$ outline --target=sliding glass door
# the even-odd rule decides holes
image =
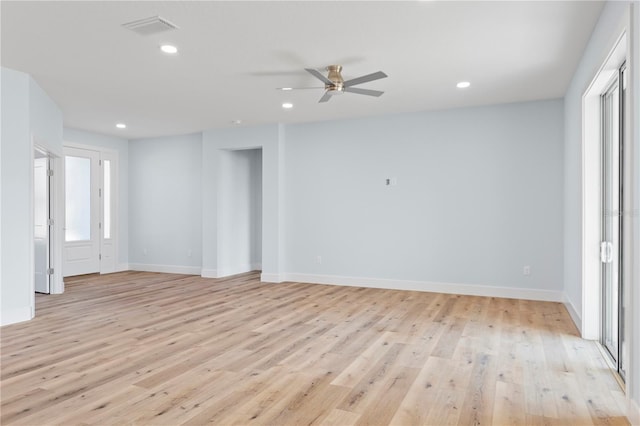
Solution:
[[[624,327],[622,279],[623,275],[622,254],[622,233],[624,224],[622,219],[623,203],[622,193],[623,189],[623,120],[625,66],[615,75],[602,97],[602,233],[600,252],[601,261],[602,307],[602,325],[601,342],[608,352],[620,375],[624,378],[625,368],[623,356],[623,345]]]

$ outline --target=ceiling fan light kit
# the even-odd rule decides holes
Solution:
[[[329,72],[326,77],[316,69],[310,68],[306,68],[305,70],[324,83],[325,94],[319,100],[320,103],[327,102],[332,96],[342,94],[346,92],[357,94],[377,97],[381,96],[384,92],[375,90],[355,88],[353,86],[380,79],[388,77],[385,73],[381,71],[359,77],[345,81],[341,75],[342,65],[330,65],[325,69]]]

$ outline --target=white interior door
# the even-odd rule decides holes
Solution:
[[[69,276],[100,272],[100,216],[99,188],[100,180],[99,152],[75,148],[65,148],[64,170],[65,192],[65,213],[63,263],[63,276]]]
[[[50,194],[49,165],[49,158],[45,155],[36,150],[34,161],[34,275],[35,291],[41,293],[50,293],[50,276],[49,272],[50,264]]]

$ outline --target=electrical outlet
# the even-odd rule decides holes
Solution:
[[[527,276],[531,275],[531,267],[529,265],[525,265],[523,268],[523,275]]]
[[[187,252],[187,256],[190,257],[192,257],[192,250],[188,250]]]
[[[143,250],[143,255],[146,256],[147,254],[147,250],[145,247]]]

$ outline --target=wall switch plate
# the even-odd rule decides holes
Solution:
[[[531,270],[530,266],[527,265],[523,267],[523,275],[527,276],[531,275]]]
[[[319,254],[317,257],[316,255],[316,262],[317,264],[321,264],[322,262],[322,258]]]

